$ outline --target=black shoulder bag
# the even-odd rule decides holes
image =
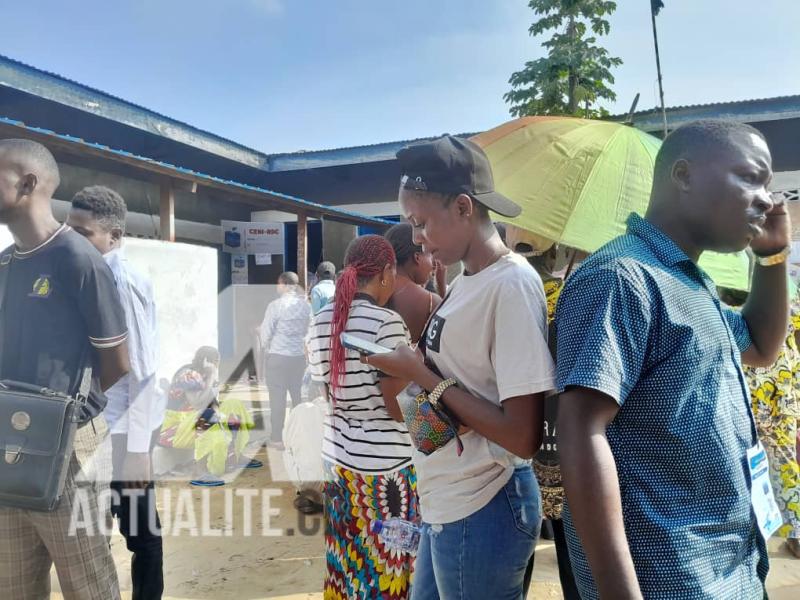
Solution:
[[[0,380],[0,506],[47,512],[56,508],[63,493],[82,407],[86,401],[91,381],[91,367],[82,371],[79,393],[71,396],[49,389],[11,380]],[[3,309],[12,254],[0,256],[0,319],[4,318]],[[2,365],[2,338],[0,338],[0,368]]]

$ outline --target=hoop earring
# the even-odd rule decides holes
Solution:
[[[381,280],[381,286],[385,287],[386,286],[386,282],[385,280]]]

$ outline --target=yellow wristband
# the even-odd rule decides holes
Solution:
[[[788,246],[779,252],[768,256],[761,257],[756,255],[756,261],[759,266],[773,266],[785,263],[791,254],[791,246]]]

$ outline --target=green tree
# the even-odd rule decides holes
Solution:
[[[595,117],[609,114],[602,108],[596,106],[599,100],[615,101],[616,95],[609,86],[615,82],[611,69],[622,64],[622,60],[609,55],[606,49],[597,44],[597,36],[608,35],[611,26],[605,17],[616,10],[616,2],[604,0],[529,0],[529,6],[539,18],[529,27],[529,34],[534,37],[554,29],[551,39],[541,44],[548,52],[546,57],[526,62],[523,70],[513,73],[509,80],[513,89],[504,95],[504,100],[511,105],[510,111],[513,116],[542,115],[570,115]]]

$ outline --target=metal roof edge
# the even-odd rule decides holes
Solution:
[[[190,177],[236,188],[246,191],[260,193],[284,200],[306,210],[336,219],[337,218],[369,224],[380,225],[391,225],[395,223],[376,217],[372,217],[355,212],[321,204],[286,194],[231,180],[227,180],[149,158],[122,150],[114,149],[104,145],[86,141],[76,137],[64,134],[60,134],[47,129],[27,125],[17,120],[0,116],[0,124],[10,125],[45,136],[107,153],[120,158],[131,159],[172,171],[178,176]]]
[[[704,118],[710,118],[733,119],[751,123],[796,118],[800,118],[800,95],[791,95],[767,98],[667,107],[666,111],[669,125],[673,126]],[[634,112],[632,116],[634,125],[638,128],[648,131],[660,130],[663,125],[660,108],[656,107],[650,110]],[[628,114],[618,114],[608,118],[613,121],[622,121],[627,120]]]
[[[228,159],[262,169],[267,159],[266,154],[210,132],[198,128],[118,97],[67,78],[32,66],[0,54],[0,84],[33,95],[170,139]]]
[[[268,165],[267,170],[271,172],[278,172],[329,167],[395,160],[397,151],[409,145],[433,140],[446,134],[366,145],[308,151],[304,151],[269,155],[267,159]],[[460,137],[472,137],[475,133],[454,134]]]

